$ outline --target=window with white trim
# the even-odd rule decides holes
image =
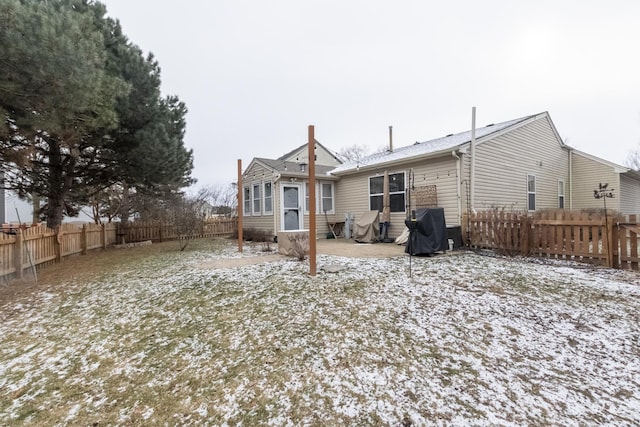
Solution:
[[[531,175],[527,174],[527,206],[529,211],[536,211],[536,179],[535,175]]]
[[[323,213],[334,213],[333,192],[333,182],[322,182],[320,185],[321,205],[321,209]]]
[[[405,173],[403,172],[390,174],[389,175],[390,212],[405,212]],[[370,210],[377,210],[381,213],[383,209],[384,181],[384,176],[369,177],[369,188]]]
[[[563,209],[564,209],[565,205],[565,191],[564,180],[558,180],[558,208]]]
[[[249,186],[244,186],[243,189],[243,195],[244,215],[251,215],[251,190]]]
[[[272,214],[273,212],[273,202],[272,187],[272,183],[270,182],[265,182],[264,185],[264,193],[263,191],[264,199],[264,214]]]
[[[321,181],[316,183],[316,213],[321,214],[325,213],[330,214],[335,213],[334,208],[334,182],[323,182]],[[305,203],[304,205],[305,213],[309,213],[309,183],[305,182]]]
[[[261,211],[261,200],[260,193],[261,195],[260,188],[260,184],[253,184],[253,215],[260,215]]]

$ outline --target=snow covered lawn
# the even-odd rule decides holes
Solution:
[[[289,259],[224,269],[205,268],[207,261],[240,256],[232,245],[202,241],[188,252],[156,251],[142,258],[128,256],[139,249],[122,250],[122,266],[118,271],[73,279],[59,288],[12,301],[0,307],[0,425],[26,424],[39,425],[292,425],[639,425],[640,417],[640,276],[636,273],[564,264],[552,264],[462,253],[412,259],[412,278],[408,277],[409,258],[404,256],[386,259],[319,256],[319,276],[308,277],[308,264]],[[323,273],[323,265],[340,264],[348,267],[339,273]],[[259,247],[247,248],[243,257],[260,256]]]

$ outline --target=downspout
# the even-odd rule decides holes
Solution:
[[[476,135],[475,137],[476,125],[476,108],[475,105],[472,109],[472,126],[471,133],[470,156],[471,154],[470,163],[470,209],[472,212],[475,208],[475,166],[476,160],[475,155]]]
[[[461,194],[461,159],[454,149],[452,152],[452,156],[456,159],[456,188],[457,202],[458,220],[458,224],[461,225],[462,223],[462,217]]]

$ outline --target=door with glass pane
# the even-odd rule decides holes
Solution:
[[[282,188],[283,212],[282,227],[285,230],[298,230],[303,228],[302,220],[303,218],[301,207],[301,186],[298,184],[284,184]]]

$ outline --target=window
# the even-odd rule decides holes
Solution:
[[[246,185],[243,189],[243,196],[244,214],[247,215],[251,215],[251,204],[250,187]]]
[[[334,213],[334,184],[331,182],[320,182],[316,186],[316,214],[330,213]],[[305,184],[305,213],[309,213],[309,185],[307,181]]]
[[[261,211],[261,207],[260,188],[260,184],[254,184],[253,187],[253,214],[255,215],[259,215]]]
[[[565,205],[564,183],[564,181],[562,180],[558,180],[558,208],[563,209],[564,209]]]
[[[330,213],[334,213],[333,202],[333,183],[321,183],[320,187],[321,189],[321,208],[322,212]]]
[[[307,181],[305,184],[305,197],[304,208],[304,212],[307,213],[309,212],[309,184]]]
[[[390,212],[405,212],[405,173],[399,173],[389,174]],[[383,209],[384,177],[382,176],[369,177],[370,210],[377,210],[381,212]]]
[[[272,214],[273,212],[273,205],[272,188],[272,184],[271,182],[268,182],[264,183],[264,213],[267,214]]]
[[[527,175],[527,184],[528,206],[528,210],[533,212],[536,208],[536,177],[533,175]]]

